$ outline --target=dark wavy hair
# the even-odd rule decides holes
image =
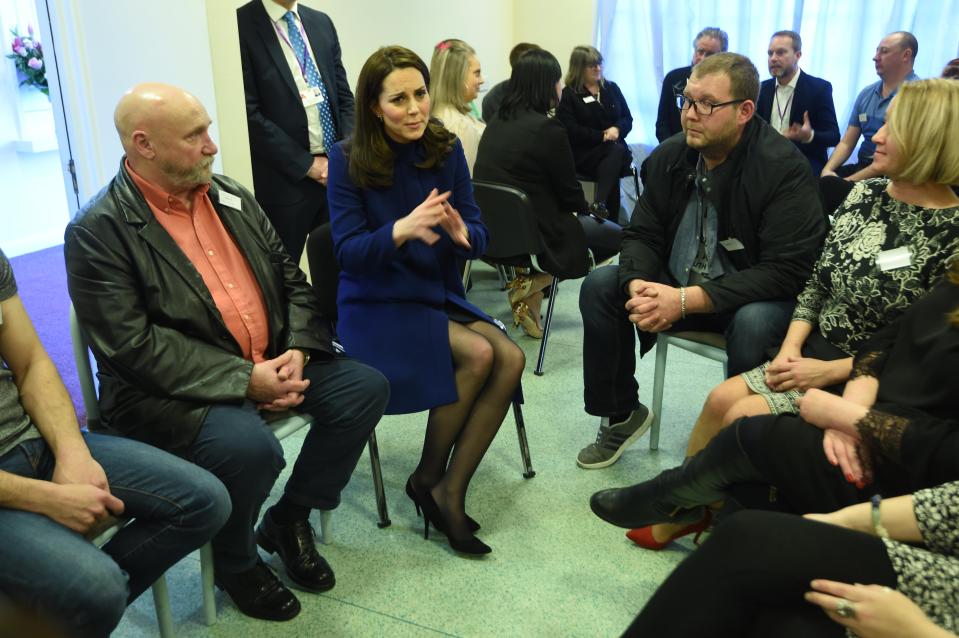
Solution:
[[[373,108],[378,102],[385,78],[396,69],[414,68],[420,72],[427,87],[430,81],[428,67],[418,55],[405,47],[395,45],[381,48],[372,54],[362,67],[357,83],[356,94],[355,124],[352,137],[343,145],[349,159],[348,172],[353,183],[360,188],[388,188],[393,182],[395,155],[387,141],[383,123],[374,113]],[[441,166],[452,150],[456,137],[431,117],[419,142],[425,150],[425,159],[416,167],[429,168]]]
[[[512,70],[506,93],[499,108],[498,115],[502,120],[510,119],[517,111],[525,109],[544,114],[557,106],[556,84],[562,77],[561,68],[556,58],[550,52],[543,49],[535,49],[527,52],[518,59]]]

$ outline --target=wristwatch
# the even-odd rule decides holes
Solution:
[[[309,362],[311,357],[310,352],[304,349],[298,348],[295,349],[302,353],[304,358],[304,363],[303,361],[304,368]]]

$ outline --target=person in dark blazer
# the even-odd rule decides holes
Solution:
[[[619,220],[620,196],[620,177],[628,174],[632,156],[624,138],[632,130],[632,117],[624,96],[616,84],[603,78],[602,70],[603,56],[593,46],[577,46],[572,51],[561,100],[557,110],[557,117],[567,129],[578,173],[596,181],[593,209],[599,216]]]
[[[229,178],[211,173],[217,147],[209,135],[210,118],[202,104],[183,89],[160,84],[142,84],[125,94],[116,108],[115,122],[125,154],[115,178],[83,208],[66,228],[64,250],[69,291],[79,323],[87,335],[99,367],[101,426],[113,433],[148,443],[186,458],[214,474],[228,488],[233,512],[212,543],[215,580],[244,614],[261,619],[290,620],[301,610],[298,599],[258,555],[257,546],[280,556],[290,578],[304,589],[323,592],[335,586],[334,572],[317,551],[309,516],[312,509],[334,510],[371,433],[386,406],[389,389],[384,375],[356,361],[334,355],[329,322],[319,311],[316,296],[250,192]],[[261,509],[285,463],[283,450],[263,415],[293,408],[313,418],[280,500],[267,511],[254,531]]]
[[[348,136],[353,127],[354,100],[341,59],[341,51],[335,27],[327,14],[297,4],[296,0],[253,0],[238,9],[237,14],[255,196],[269,218],[294,262],[298,262],[309,231],[328,220],[326,184],[328,168],[328,152],[336,141]]]
[[[587,249],[592,249],[596,263],[608,259],[619,251],[621,229],[618,225],[584,214],[589,207],[576,176],[575,162],[566,129],[559,120],[548,115],[559,102],[561,91],[561,68],[555,57],[546,50],[532,50],[521,57],[513,68],[507,92],[497,114],[488,124],[480,143],[474,168],[474,179],[506,184],[524,191],[530,199],[544,243],[544,252],[538,255],[538,264],[548,273],[564,279],[580,278],[586,275],[590,267]],[[519,279],[518,290],[509,294],[515,322],[533,336],[542,335],[538,322],[543,288],[552,278],[534,276]]]
[[[802,44],[799,34],[793,31],[778,31],[772,35],[768,50],[768,66],[772,78],[762,82],[757,107],[757,114],[788,139],[792,140],[809,161],[814,176],[819,176],[827,160],[827,149],[839,143],[840,135],[832,95],[832,87],[829,82],[801,71],[798,64],[802,54],[801,48]]]
[[[479,526],[466,513],[466,494],[471,479],[502,422],[519,384],[525,362],[524,354],[483,311],[466,301],[460,273],[463,260],[481,257],[489,238],[473,198],[469,172],[461,142],[430,114],[429,73],[424,62],[408,48],[393,46],[379,49],[365,62],[357,83],[358,112],[354,136],[335,146],[330,156],[330,205],[332,238],[341,270],[338,291],[338,334],[348,354],[382,371],[391,383],[390,414],[429,411],[422,457],[407,483],[407,494],[424,517],[427,536],[430,522],[447,537],[453,550],[479,556],[492,550],[474,535]]]
[[[657,140],[661,142],[682,131],[681,120],[676,95],[681,94],[691,74],[693,67],[708,56],[727,51],[728,47],[728,35],[720,29],[715,27],[708,27],[700,31],[694,39],[694,54],[691,65],[682,67],[669,71],[664,78],[662,86],[655,129]]]

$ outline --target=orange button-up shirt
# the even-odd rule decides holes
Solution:
[[[265,360],[264,354],[268,346],[269,328],[266,308],[261,289],[247,260],[223,224],[208,195],[209,185],[200,186],[194,192],[193,212],[188,211],[176,198],[138,175],[126,161],[126,168],[143,195],[158,222],[162,225],[202,277],[228,329],[241,348],[244,358],[257,363]]]

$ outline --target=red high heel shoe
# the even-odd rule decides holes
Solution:
[[[694,543],[699,546],[699,539],[702,534],[710,525],[712,521],[712,515],[711,511],[707,509],[704,518],[700,521],[682,528],[663,542],[656,541],[652,533],[652,526],[648,526],[629,530],[626,534],[628,538],[638,545],[646,549],[657,551],[661,550],[675,540],[684,536],[695,533]]]

